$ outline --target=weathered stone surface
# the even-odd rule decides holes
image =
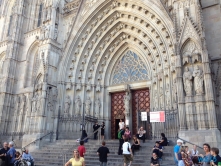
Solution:
[[[91,131],[93,123],[92,119],[106,122],[106,128],[110,129],[111,113],[111,100],[110,93],[125,91],[130,95],[132,90],[150,88],[150,111],[166,111],[166,120],[165,125],[159,124],[153,124],[153,136],[159,137],[161,132],[165,132],[168,137],[174,137],[179,133],[185,138],[194,142],[198,140],[188,135],[189,130],[194,131],[201,142],[210,140],[211,136],[206,136],[204,130],[208,130],[214,137],[210,143],[219,143],[219,130],[221,122],[217,121],[220,117],[221,65],[220,61],[221,55],[221,18],[219,0],[202,0],[202,9],[198,0],[170,0],[166,1],[156,0],[139,0],[135,1],[121,0],[62,0],[56,1],[46,0],[42,2],[34,1],[29,3],[23,0],[13,1],[2,0],[0,11],[0,131],[10,139],[13,137],[12,132],[17,133],[17,139],[25,138],[23,144],[47,133],[53,131],[55,137],[58,132],[62,139],[73,137],[73,133],[80,134],[83,112],[90,117],[85,126],[86,130]],[[132,123],[132,107],[127,101],[124,106],[124,117]],[[110,138],[110,131],[107,131],[105,137]],[[217,132],[215,136],[213,130]]]

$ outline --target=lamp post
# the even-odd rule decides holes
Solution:
[[[85,103],[83,103],[83,110],[82,119],[81,130],[82,128],[81,140],[83,137],[83,132],[85,129],[85,111],[84,107]]]

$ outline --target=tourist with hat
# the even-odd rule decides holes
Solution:
[[[180,150],[180,148],[183,142],[181,139],[178,139],[177,141],[177,145],[174,146],[174,160],[176,165],[178,165],[178,154]]]

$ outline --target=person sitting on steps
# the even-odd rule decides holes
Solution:
[[[153,153],[151,159],[151,163],[150,161],[151,165],[152,166],[160,166],[160,163],[158,157],[156,153]]]
[[[138,138],[137,138],[135,134],[133,137],[133,143],[131,148],[132,150],[133,156],[135,152],[135,150],[139,150],[140,148],[140,142]]]
[[[157,142],[156,140],[155,145],[153,149],[153,153],[156,153],[159,158],[160,159],[161,159],[163,154],[162,145],[161,147],[158,141]]]
[[[161,133],[161,138],[162,136],[161,141],[159,141],[160,146],[167,146],[168,145],[168,141],[164,133]]]
[[[145,141],[146,131],[142,128],[144,127],[140,127],[140,128],[137,133],[137,138],[144,141],[142,142],[145,143]]]

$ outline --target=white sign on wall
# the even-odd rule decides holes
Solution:
[[[147,121],[147,112],[141,112],[141,121]]]

